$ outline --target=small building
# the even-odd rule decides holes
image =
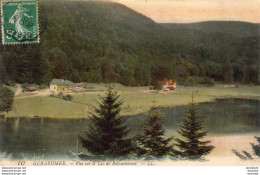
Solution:
[[[161,82],[163,87],[162,87],[164,91],[175,90],[176,88],[176,82],[172,80],[165,80]]]
[[[50,83],[50,90],[56,92],[69,92],[73,90],[74,90],[74,83],[68,80],[58,79],[53,79]]]
[[[25,90],[22,91],[32,92],[36,90],[36,87],[34,86],[29,86],[23,89]]]

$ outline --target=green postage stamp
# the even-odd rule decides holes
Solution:
[[[38,13],[38,6],[37,1],[33,0],[22,0],[16,1],[9,0],[4,0],[2,1],[1,2],[1,14],[2,20],[1,18],[2,36],[2,44],[22,44],[35,43],[39,43],[40,38],[39,37]]]

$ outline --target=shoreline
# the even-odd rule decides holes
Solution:
[[[67,117],[61,116],[63,117],[44,116],[8,116],[1,119],[16,119],[20,118],[25,119],[72,119],[70,120],[77,119],[88,119],[90,118],[82,117],[77,117],[79,118],[71,117]],[[242,97],[235,97],[229,96],[231,97],[222,97],[216,98],[206,101],[196,102],[195,104],[205,103],[212,102],[212,103],[217,100],[220,99],[240,99],[255,100],[260,101],[260,99],[258,98],[253,98],[255,97],[249,98],[251,97],[246,98]],[[120,117],[131,117],[140,115],[144,115],[149,111],[145,111],[147,112],[136,113],[128,115],[120,115]],[[167,106],[158,106],[155,108],[170,108],[186,106],[189,104],[181,104],[179,105],[171,106],[173,105]]]
[[[185,106],[191,102],[191,92],[196,90],[200,92],[195,97],[195,103],[213,102],[218,99],[238,98],[256,100],[260,100],[260,86],[256,86],[252,87],[248,86],[242,86],[240,87],[230,87],[226,88],[222,87],[179,87],[176,91],[166,92],[160,91],[158,94],[153,91],[147,91],[143,90],[132,92],[134,91],[117,91],[123,101],[122,110],[120,116],[125,117],[139,115],[147,113],[153,105],[152,101],[156,100],[156,107],[161,108],[168,108],[180,106]],[[95,106],[99,98],[100,93],[104,94],[104,92],[95,93],[79,94],[71,94],[73,97],[72,101],[64,101],[64,100],[48,96],[31,96],[15,97],[14,105],[14,109],[5,115],[5,118],[15,118],[19,117],[32,118],[42,118],[65,119],[84,119],[89,118],[88,114],[91,110],[91,106]]]

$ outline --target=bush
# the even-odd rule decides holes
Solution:
[[[192,85],[191,86],[195,84],[197,84],[197,82],[195,82],[194,78],[190,76],[187,78],[187,81],[188,85]]]
[[[211,78],[207,77],[205,77],[204,80],[204,84],[213,85],[215,85],[215,80]]]
[[[186,86],[191,86],[200,84],[209,85],[215,85],[215,83],[214,79],[207,77],[191,76],[190,75],[187,79],[181,78],[178,79],[178,84]]]
[[[0,87],[0,112],[8,112],[12,110],[12,108],[14,101],[14,92],[10,89],[6,87]]]
[[[73,97],[71,95],[67,94],[66,96],[63,96],[63,100],[70,101],[71,101]]]
[[[30,86],[31,85],[27,83],[23,83],[22,85],[22,89],[24,89]]]
[[[62,100],[63,97],[63,93],[61,92],[59,92],[57,96],[57,98],[61,98]]]
[[[15,86],[15,82],[10,80],[9,79],[6,83],[6,85],[11,86]]]
[[[184,79],[185,78],[181,78],[178,80],[178,84],[180,85],[187,86],[191,86],[197,83],[194,83],[194,78],[190,76],[188,78]]]
[[[40,84],[38,88],[41,89],[47,89],[48,87],[49,86],[45,84],[41,84],[41,86]]]
[[[156,90],[162,90],[163,88],[163,86],[160,81],[157,81],[153,83],[153,88]]]

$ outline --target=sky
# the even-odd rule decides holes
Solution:
[[[243,21],[255,23],[260,23],[260,0],[106,0],[117,2],[123,4],[144,15],[150,18],[159,23],[187,23],[212,20],[219,21]]]

